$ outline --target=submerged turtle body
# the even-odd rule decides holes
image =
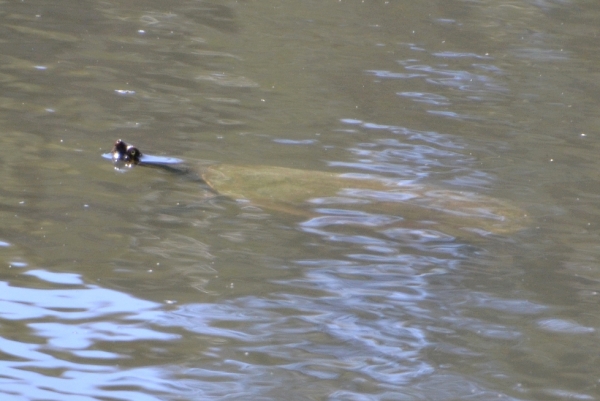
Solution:
[[[307,217],[322,214],[322,210],[335,208],[352,209],[372,213],[382,213],[398,217],[404,224],[418,224],[423,227],[434,229],[458,237],[465,236],[514,233],[525,228],[529,222],[526,212],[510,202],[470,192],[448,190],[424,185],[402,184],[389,180],[365,179],[327,172],[270,166],[223,165],[204,166],[200,173],[203,181],[213,190],[212,194],[219,194],[238,200],[246,200],[263,208]],[[136,148],[118,139],[110,155],[115,163],[125,162],[127,167],[135,165],[152,165],[174,170],[170,165],[181,161],[177,159],[145,156]]]
[[[342,205],[346,208],[358,209],[363,211],[384,213],[401,217],[406,221],[424,221],[429,226],[452,235],[459,235],[466,232],[480,234],[508,234],[524,229],[529,220],[525,211],[507,201],[475,193],[442,189],[424,185],[406,184],[398,184],[391,181],[350,177],[335,173],[270,166],[216,165],[204,168],[202,179],[217,192],[235,199],[245,199],[264,208],[290,213],[306,215],[315,207],[329,207]]]

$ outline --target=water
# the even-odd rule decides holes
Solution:
[[[566,1],[286,2],[265,0],[258,2],[24,2],[3,4],[0,62],[1,175],[0,208],[0,392],[2,400],[449,400],[598,399],[597,330],[599,236],[597,34],[599,5]],[[446,202],[440,189],[482,200],[483,212],[493,199],[527,214],[510,232],[490,235],[458,215],[444,222],[438,214],[398,214],[381,205],[399,201],[385,192],[350,202],[353,194],[342,188],[337,197],[316,197],[301,209],[216,196],[199,183],[195,168],[213,163],[305,169],[429,189],[428,201]],[[139,167],[118,171],[103,156],[118,137],[137,145],[144,153],[183,160],[187,173]]]

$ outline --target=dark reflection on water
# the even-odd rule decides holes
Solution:
[[[431,400],[462,399],[480,400],[597,399],[598,216],[596,35],[600,14],[597,5],[562,2],[223,2],[95,2],[63,3],[30,1],[4,4],[0,62],[0,219],[0,392],[2,400],[164,400],[168,399]],[[311,170],[313,178],[337,174],[365,182],[380,182],[380,187],[345,186],[332,179],[333,194],[315,194],[300,207],[219,196],[201,184],[196,166],[215,164],[245,166],[237,172],[258,171],[257,164]],[[182,173],[138,167],[119,172],[103,157],[117,138],[128,140],[162,160],[184,160]],[[483,221],[507,224],[510,229],[494,233]]]

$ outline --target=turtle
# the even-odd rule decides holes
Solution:
[[[405,224],[416,224],[454,236],[468,236],[507,235],[525,229],[529,223],[529,216],[525,210],[508,201],[472,192],[446,189],[430,185],[398,182],[387,179],[381,179],[314,170],[308,170],[266,165],[241,165],[218,164],[201,167],[198,176],[212,194],[250,203],[264,209],[309,217],[323,214],[328,208],[341,206],[345,209],[383,213],[396,217]],[[172,166],[184,163],[181,159],[145,155],[136,148],[119,139],[115,143],[110,156],[117,165],[129,168],[137,165],[159,167],[174,171],[182,171]]]

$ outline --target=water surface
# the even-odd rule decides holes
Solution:
[[[262,1],[214,2],[24,2],[4,4],[0,62],[1,176],[0,207],[0,335],[2,400],[280,400],[503,400],[598,399],[597,328],[599,235],[597,33],[600,9],[596,2],[542,1],[501,2]],[[252,203],[210,195],[192,175],[139,167],[119,172],[103,156],[119,137],[138,146],[143,152],[183,160],[188,169],[211,164],[266,165],[313,170],[494,197],[527,212],[528,226],[503,236],[440,230],[433,220],[395,215],[384,209],[340,206],[342,199],[313,199],[313,216],[276,212]]]

